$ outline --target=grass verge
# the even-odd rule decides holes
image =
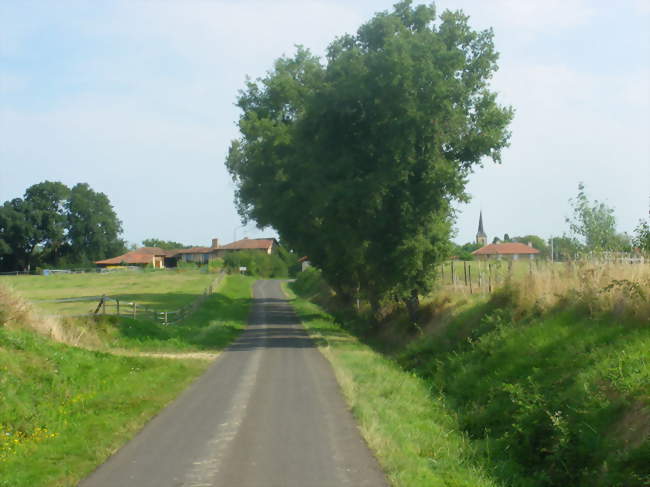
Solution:
[[[295,295],[288,284],[284,289],[293,300],[292,304],[303,323],[333,367],[340,385],[367,442],[377,457],[393,486],[426,487],[437,485],[452,487],[484,487],[497,485],[480,465],[476,453],[466,435],[460,431],[455,415],[447,408],[442,397],[433,393],[428,384],[414,374],[405,372],[392,360],[374,351],[338,325],[331,316],[316,305]]]

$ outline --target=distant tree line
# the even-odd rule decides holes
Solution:
[[[143,246],[148,247],[157,247],[166,250],[180,249],[189,248],[190,246],[185,245],[181,243],[173,241],[168,241],[155,238],[149,238],[142,241]]]
[[[28,187],[22,198],[16,198],[5,202],[0,208],[0,271],[29,270],[39,266],[71,267],[88,265],[93,261],[112,255],[123,253],[125,249],[125,242],[120,237],[122,233],[122,226],[107,196],[103,193],[94,191],[87,183],[79,183],[70,188],[60,182],[45,181]]]

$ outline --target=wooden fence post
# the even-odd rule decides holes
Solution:
[[[468,284],[467,277],[467,263],[468,262],[464,261],[464,281],[466,288]]]
[[[119,316],[120,312],[120,304],[119,299],[116,299],[116,315]]]
[[[450,263],[451,267],[451,284],[454,285],[455,285],[455,270],[454,263],[453,261]]]
[[[470,294],[474,293],[473,292],[472,285],[471,268],[471,264],[469,265],[468,266],[469,284],[470,290]]]

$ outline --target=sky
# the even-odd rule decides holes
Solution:
[[[0,202],[21,196],[28,186],[44,180],[57,180],[71,186],[81,181],[108,195],[123,225],[125,240],[137,244],[150,237],[208,246],[214,237],[225,243],[237,238],[275,235],[272,229],[259,230],[252,224],[242,227],[233,202],[235,187],[223,164],[230,141],[238,136],[236,98],[247,77],[262,77],[282,54],[292,55],[299,43],[321,56],[334,37],[353,32],[376,12],[391,9],[393,1],[277,0],[271,1],[198,0],[60,1],[0,0]],[[471,175],[467,188],[472,202],[457,205],[456,242],[463,243],[474,239],[481,210],[489,240],[495,236],[536,234],[546,238],[568,232],[569,199],[577,194],[578,183],[583,182],[589,196],[614,208],[620,231],[632,232],[640,219],[648,217],[650,189],[650,0],[439,0],[437,11],[463,9],[475,30],[493,27],[500,68],[491,82],[500,102],[516,109],[510,147],[504,150],[500,166],[488,160]]]

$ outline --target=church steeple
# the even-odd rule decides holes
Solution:
[[[486,235],[483,227],[482,212],[481,210],[479,220],[478,231],[476,235],[476,243],[480,245],[486,245],[487,243],[487,235]]]

